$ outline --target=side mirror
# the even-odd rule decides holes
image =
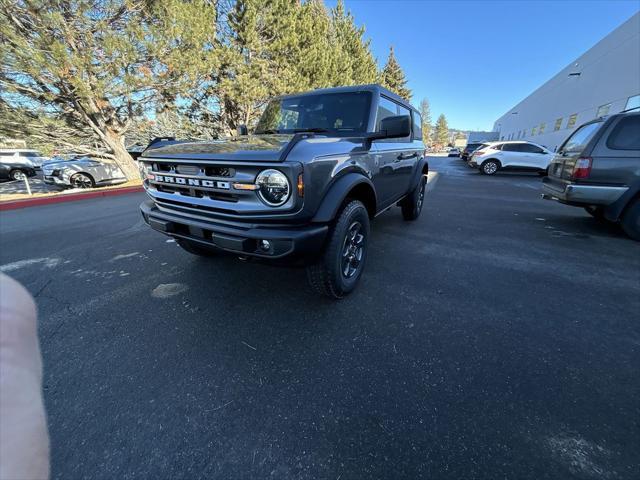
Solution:
[[[411,120],[409,115],[401,115],[399,116],[392,116],[381,119],[379,129],[381,134],[381,138],[400,138],[409,136],[411,132]]]
[[[248,129],[246,125],[242,124],[240,124],[237,129],[238,136],[239,135],[248,135]]]

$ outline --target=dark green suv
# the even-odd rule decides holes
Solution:
[[[620,223],[625,232],[632,238],[640,241],[640,112],[624,113],[617,114],[596,119],[582,125],[563,143],[549,167],[548,176],[543,179],[543,198],[554,200],[570,205],[582,207],[593,216]]]

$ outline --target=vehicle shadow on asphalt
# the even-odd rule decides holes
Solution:
[[[330,314],[343,309],[362,309],[362,302],[372,302],[381,292],[367,287],[368,282],[375,283],[379,281],[377,277],[397,270],[399,274],[406,266],[400,265],[393,266],[388,263],[384,251],[386,239],[389,235],[385,230],[394,230],[406,227],[408,223],[402,220],[399,209],[394,209],[381,215],[372,222],[370,242],[366,268],[356,290],[342,299],[336,300],[323,297],[315,293],[307,283],[306,272],[304,266],[277,266],[254,260],[240,260],[237,256],[224,254],[211,258],[187,256],[182,266],[181,277],[189,279],[190,295],[198,298],[207,299],[207,303],[223,302],[226,309],[235,306],[243,312],[262,311],[279,311],[282,315],[282,321],[300,322],[300,311],[306,319],[313,310],[318,315]],[[410,223],[415,227],[427,220],[424,214],[419,221]]]
[[[552,236],[571,236],[577,238],[604,237],[621,238],[633,242],[626,235],[619,224],[603,220],[596,219],[592,217],[581,214],[580,211],[576,210],[577,215],[573,216],[567,215],[559,215],[551,213],[545,215],[545,228],[551,230]]]

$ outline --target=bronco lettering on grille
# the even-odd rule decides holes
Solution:
[[[230,189],[229,182],[226,182],[200,179],[161,175],[155,174],[154,177],[155,182],[181,185],[207,188]]]

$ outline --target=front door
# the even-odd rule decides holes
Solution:
[[[376,140],[372,143],[379,173],[374,177],[374,181],[381,205],[386,206],[396,201],[407,192],[413,171],[419,155],[419,150],[414,147],[410,136],[406,138]],[[410,111],[404,107],[389,99],[381,96],[378,104],[376,123],[376,130],[378,130],[380,122],[383,118],[399,115],[410,115]]]
[[[523,148],[526,158],[527,166],[544,170],[547,168],[553,157],[553,155],[540,147],[536,145],[528,144],[524,144]]]
[[[523,150],[523,143],[505,143],[502,147],[502,152],[504,152],[501,158],[502,166],[506,168],[523,168],[528,166],[528,155]]]

